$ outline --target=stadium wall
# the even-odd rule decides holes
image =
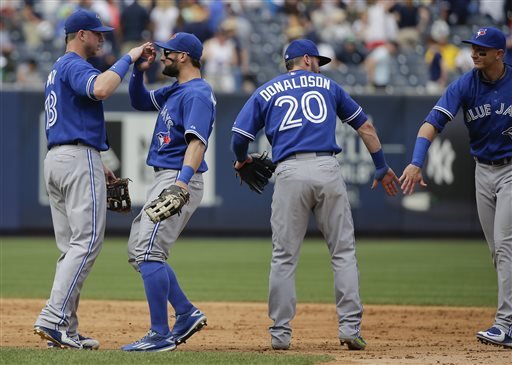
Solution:
[[[469,154],[467,132],[460,113],[431,146],[424,172],[428,187],[410,196],[386,197],[380,187],[375,191],[370,190],[373,173],[373,163],[363,144],[352,129],[340,123],[336,136],[344,150],[339,156],[348,188],[356,230],[360,233],[480,235],[474,195],[474,163]],[[52,232],[51,216],[42,176],[42,164],[46,151],[44,128],[44,95],[40,92],[4,90],[0,94],[1,133],[0,138],[1,182],[0,233]],[[218,95],[216,123],[207,154],[210,171],[205,174],[205,193],[202,204],[190,222],[186,232],[202,234],[269,234],[272,185],[261,195],[257,195],[236,181],[232,167],[233,155],[230,151],[231,125],[248,96],[241,95]],[[133,218],[144,202],[146,189],[153,176],[153,170],[144,164],[157,113],[137,112],[131,108],[127,93],[118,93],[104,103],[111,150],[103,154],[104,161],[118,176],[131,178],[133,182],[130,186],[135,208],[131,215],[108,214],[108,232],[127,233]],[[410,159],[418,127],[436,101],[436,97],[397,95],[392,96],[362,95],[354,97],[374,123],[381,138],[388,162],[399,176]],[[249,152],[271,150],[264,135],[260,134]],[[311,233],[318,233],[312,218],[309,226]]]

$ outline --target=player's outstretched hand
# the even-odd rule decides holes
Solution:
[[[147,42],[137,47],[131,49],[127,54],[131,56],[132,62],[136,62],[143,54],[144,53],[149,54],[148,49],[153,46],[151,42]]]
[[[423,179],[421,171],[421,168],[410,163],[404,170],[401,177],[399,179],[401,186],[402,192],[409,195],[413,193],[416,185],[418,182],[421,187],[426,187],[427,185]]]
[[[387,172],[386,173],[382,178],[383,179],[374,179],[372,185],[372,189],[376,188],[379,182],[380,182],[388,196],[394,196],[398,193],[398,189],[399,179],[391,168],[388,168]]]

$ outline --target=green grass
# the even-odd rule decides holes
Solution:
[[[497,293],[496,276],[486,244],[482,241],[424,240],[420,241],[402,240],[383,240],[377,241],[359,240],[357,248],[361,285],[361,295],[365,304],[400,304],[466,306],[495,306]],[[182,239],[173,247],[169,261],[187,294],[196,301],[266,301],[271,248],[270,239]],[[2,297],[29,298],[47,298],[51,287],[58,253],[52,238],[0,238],[1,269],[0,274],[0,293]],[[108,238],[100,255],[83,289],[82,298],[97,299],[144,300],[144,290],[138,273],[126,262],[126,240]],[[333,302],[333,285],[328,250],[322,240],[307,240],[303,246],[297,274],[297,290],[299,302]]]
[[[466,306],[496,306],[497,289],[495,273],[486,244],[480,241],[424,240],[420,241],[400,240],[359,240],[357,248],[363,303],[368,304],[400,304]],[[270,239],[182,239],[173,247],[170,260],[187,295],[195,301],[266,301],[271,248]],[[314,364],[334,360],[328,356],[300,355],[250,352],[193,352],[179,351],[161,354],[129,354],[118,351],[87,352],[0,348],[0,364],[87,364],[170,364]],[[0,237],[0,297],[5,298],[47,298],[51,287],[56,261],[59,255],[52,238],[24,238]],[[126,258],[126,239],[108,238],[82,292],[81,299],[145,300],[143,287],[139,274],[128,265]],[[333,286],[328,251],[322,240],[307,240],[303,246],[296,281],[299,302],[333,302]]]
[[[335,359],[331,356],[319,355],[263,354],[259,353],[237,352],[222,353],[218,352],[191,352],[179,351],[163,353],[127,353],[119,351],[70,351],[48,350],[14,349],[0,348],[0,363],[2,364],[61,365],[85,364],[98,365],[130,364],[139,365],[143,364],[162,365],[174,364],[187,365],[247,364],[262,365],[272,364],[281,365],[290,364],[301,365],[317,364]]]

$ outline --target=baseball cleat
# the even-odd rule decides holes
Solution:
[[[364,350],[367,345],[367,344],[364,339],[360,336],[357,337],[352,339],[340,339],[340,343],[343,347],[346,343],[349,350]]]
[[[76,335],[78,336],[72,336],[72,338],[82,344],[82,349],[85,350],[98,350],[100,346],[100,344],[98,340],[91,338],[83,336],[80,334]],[[49,349],[60,348],[50,341],[48,341],[47,345]]]
[[[288,350],[290,346],[290,343],[280,343],[272,341],[271,346],[273,350]]]
[[[81,349],[83,348],[82,344],[73,338],[67,335],[66,331],[53,330],[45,327],[39,326],[34,326],[34,333],[38,335],[43,339],[52,342],[54,346],[62,349],[72,348],[73,349]]]
[[[162,335],[152,330],[150,330],[146,335],[139,340],[127,345],[120,348],[124,351],[135,352],[161,352],[172,351],[176,349],[176,345],[171,334]]]
[[[476,336],[479,341],[484,344],[489,345],[500,346],[504,348],[512,349],[512,337],[507,334],[503,331],[496,327],[492,327],[487,330],[477,332]]]
[[[194,307],[188,312],[183,314],[176,314],[176,321],[171,331],[171,334],[174,339],[176,346],[186,342],[193,334],[201,330],[205,326],[207,325],[207,318],[200,310]]]

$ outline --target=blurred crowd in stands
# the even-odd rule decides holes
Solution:
[[[104,23],[114,27],[115,31],[107,35],[102,57],[91,59],[91,63],[103,72],[130,48],[148,40],[167,40],[171,34],[181,31],[193,33],[204,43],[203,63],[203,75],[218,93],[251,92],[257,87],[285,70],[282,59],[283,48],[291,41],[298,38],[308,38],[317,43],[321,54],[331,57],[334,61],[322,68],[322,72],[340,83],[352,93],[385,92],[440,93],[452,79],[473,68],[469,47],[460,43],[481,26],[494,25],[508,34],[508,63],[512,63],[512,0],[225,0],[0,0],[1,84],[12,83],[21,87],[41,88],[53,63],[64,51],[64,21],[76,8],[86,8],[98,13]],[[156,62],[146,76],[148,84],[165,82],[161,75],[160,63]]]

